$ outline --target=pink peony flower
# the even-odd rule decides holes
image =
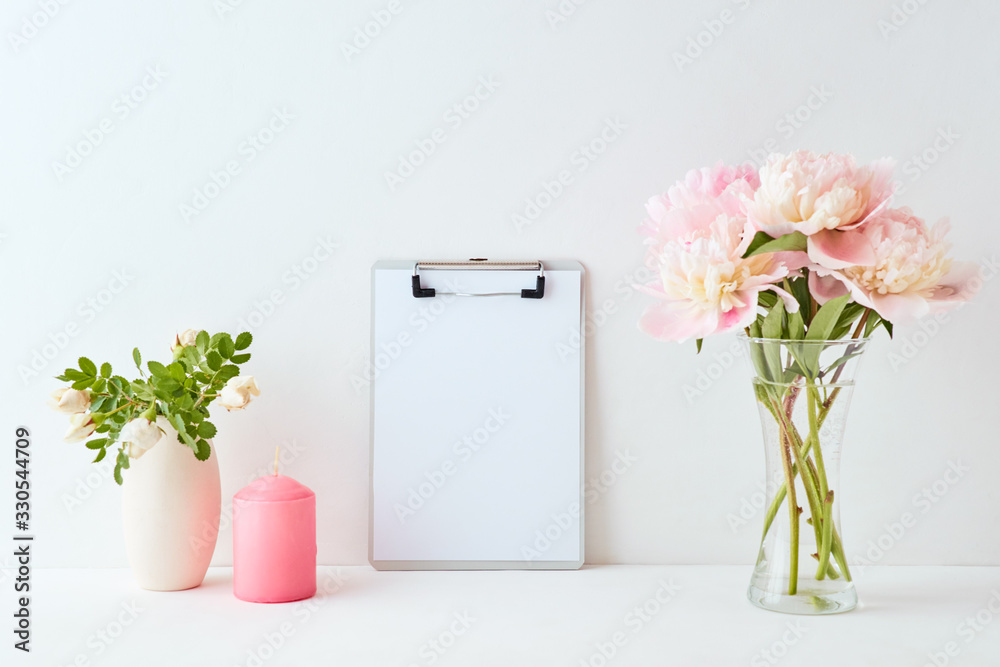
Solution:
[[[931,228],[908,208],[890,209],[881,212],[859,231],[873,248],[873,261],[863,265],[846,267],[834,272],[819,266],[810,273],[810,290],[820,304],[849,291],[855,301],[874,310],[884,319],[894,323],[907,324],[933,311],[939,311],[972,298],[979,270],[972,262],[955,262],[946,256],[952,245],[944,240],[949,227],[947,220],[941,220]]]
[[[662,244],[658,257],[660,280],[638,288],[660,300],[646,309],[639,322],[640,329],[656,339],[680,341],[738,329],[749,325],[757,315],[758,292],[769,289],[778,293],[792,313],[798,309],[798,303],[786,292],[772,284],[788,275],[789,269],[776,253],[741,259],[753,235],[745,218],[732,210],[732,201],[725,200],[698,205],[686,211],[682,233]]]
[[[680,238],[688,238],[698,230],[698,221],[705,216],[698,213],[699,207],[722,202],[730,212],[743,214],[744,200],[749,199],[759,184],[756,170],[752,164],[737,166],[726,166],[720,161],[713,167],[689,171],[684,180],[676,183],[664,194],[650,198],[646,205],[648,217],[639,228],[640,233],[650,238],[648,242],[650,254],[658,257],[665,243]]]
[[[840,269],[852,265],[871,265],[874,259],[873,248],[859,229],[877,212],[887,206],[893,190],[891,180],[893,162],[888,159],[879,160],[867,166],[858,167],[853,156],[832,154],[819,155],[801,150],[785,155],[771,155],[760,171],[760,184],[747,208],[748,216],[755,229],[776,237],[797,231],[808,236],[808,255],[813,262],[829,269]]]

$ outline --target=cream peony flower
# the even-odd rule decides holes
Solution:
[[[749,325],[757,315],[758,293],[765,290],[772,290],[781,296],[790,312],[798,311],[798,304],[793,297],[773,284],[788,275],[790,270],[780,253],[757,255],[746,259],[742,258],[753,234],[743,217],[733,214],[722,205],[705,206],[693,209],[686,234],[663,244],[659,259],[660,281],[639,288],[661,301],[649,306],[640,319],[639,328],[656,339],[680,341],[738,329]]]
[[[63,438],[67,442],[75,442],[84,440],[90,436],[96,428],[96,424],[94,424],[89,414],[83,413],[77,413],[70,416],[70,427]]]
[[[966,262],[955,263],[947,254],[952,246],[944,239],[950,225],[945,219],[930,228],[908,208],[886,209],[863,228],[862,233],[873,248],[874,258],[870,264],[833,271],[817,268],[810,274],[810,289],[820,303],[849,291],[857,302],[876,311],[882,318],[893,323],[907,324],[930,312],[941,310],[967,300],[974,294],[978,269],[974,263]]]
[[[172,351],[178,347],[183,347],[195,345],[197,336],[201,330],[187,329],[186,330],[175,336],[175,342],[171,346]]]
[[[220,393],[219,403],[228,410],[241,409],[245,407],[251,400],[251,396],[260,396],[260,391],[253,376],[246,376],[244,377],[235,377],[230,379],[223,388]]]
[[[138,417],[128,422],[122,429],[120,433],[120,441],[128,444],[128,457],[135,459],[139,458],[157,444],[163,435],[163,431],[153,422],[149,421],[143,417]]]
[[[54,409],[60,412],[68,414],[73,414],[86,412],[89,409],[91,401],[89,392],[84,390],[77,390],[70,388],[59,388],[52,392],[47,404]]]
[[[813,262],[829,269],[840,269],[852,265],[870,265],[874,258],[872,247],[858,229],[878,211],[888,205],[893,190],[891,180],[893,162],[887,158],[865,166],[858,167],[853,156],[833,154],[817,155],[808,151],[797,151],[786,155],[777,154],[770,156],[760,172],[760,184],[747,208],[748,218],[756,229],[776,238],[797,231],[808,237],[808,255]]]

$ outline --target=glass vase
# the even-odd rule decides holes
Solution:
[[[857,369],[869,339],[810,341],[742,337],[753,374],[753,386],[762,425],[766,464],[767,507],[759,552],[748,590],[750,602],[767,610],[798,614],[827,614],[849,611],[857,605],[857,596],[843,545],[839,511],[841,496],[840,463],[844,432]]]

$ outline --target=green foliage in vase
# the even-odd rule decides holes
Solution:
[[[172,360],[166,364],[153,360],[144,363],[139,348],[133,349],[132,358],[140,376],[131,380],[114,373],[110,363],[97,364],[86,357],[79,358],[77,367],[67,369],[55,379],[72,383],[51,393],[50,405],[57,410],[70,415],[70,428],[66,435],[68,442],[85,441],[85,446],[96,453],[94,463],[102,461],[110,454],[115,456],[114,480],[120,485],[132,459],[139,458],[162,438],[164,431],[155,424],[161,416],[176,430],[178,441],[187,446],[198,460],[205,461],[211,456],[211,440],[218,431],[210,420],[210,406],[216,401],[228,410],[243,409],[259,393],[254,376],[240,377],[240,366],[250,360],[251,333],[244,332],[234,338],[228,333],[210,334],[204,331],[187,330],[174,339]]]

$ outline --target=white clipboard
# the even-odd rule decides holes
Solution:
[[[370,526],[369,561],[378,570],[439,569],[576,569],[584,562],[584,349],[583,345],[584,269],[579,262],[511,262],[474,259],[456,262],[380,261],[372,268]]]

